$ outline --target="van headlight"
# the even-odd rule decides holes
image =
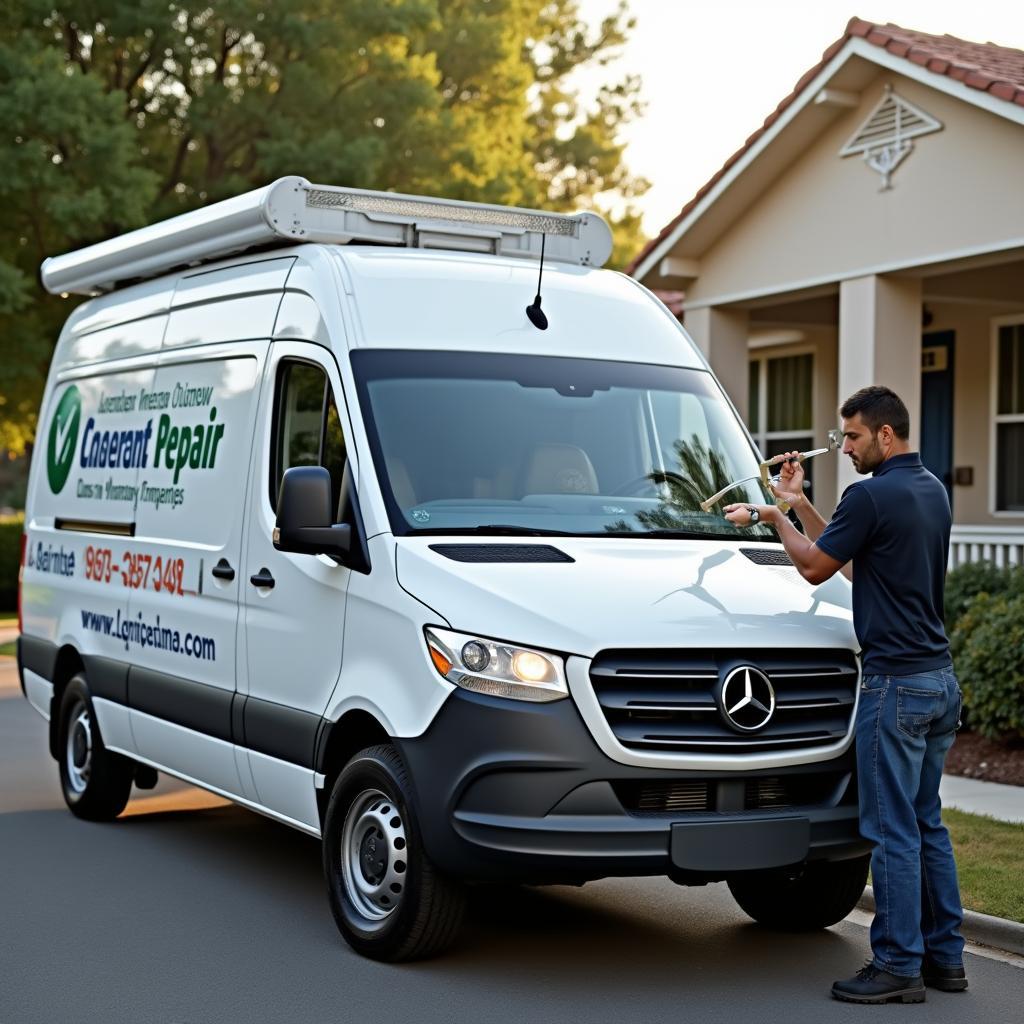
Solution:
[[[559,700],[568,695],[563,658],[556,655],[435,627],[426,627],[424,633],[431,660],[441,676],[460,687],[494,696],[538,702]]]

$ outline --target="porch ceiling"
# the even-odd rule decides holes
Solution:
[[[996,263],[987,260],[984,265],[969,266],[959,270],[925,275],[922,285],[924,302],[941,302],[1006,307],[1007,312],[1024,309],[1024,253],[1017,259],[1007,258],[1004,262]],[[1013,254],[1008,254],[1001,254],[1010,258]]]

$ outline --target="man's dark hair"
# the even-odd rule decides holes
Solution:
[[[863,388],[851,395],[841,407],[840,414],[844,419],[849,419],[860,413],[861,420],[874,434],[885,424],[890,425],[897,438],[905,441],[909,436],[909,413],[903,401],[888,387],[877,385]]]

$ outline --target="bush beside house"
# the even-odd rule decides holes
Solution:
[[[944,615],[947,632],[951,634],[975,597],[982,592],[995,595],[1015,588],[1024,589],[1024,568],[1010,567],[1006,568],[998,567],[992,563],[984,562],[966,563],[947,573],[945,589]]]
[[[1005,741],[1024,740],[1024,567],[998,568],[987,562],[963,565],[948,575],[946,587],[946,624],[950,637],[953,656],[972,729],[989,739]]]

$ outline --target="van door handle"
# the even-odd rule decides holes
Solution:
[[[235,578],[235,571],[230,564],[225,558],[221,558],[215,566],[211,570],[211,574],[215,577],[222,580],[230,581]]]
[[[271,589],[275,586],[275,581],[270,571],[266,567],[262,567],[258,573],[250,576],[250,583],[257,587]]]

